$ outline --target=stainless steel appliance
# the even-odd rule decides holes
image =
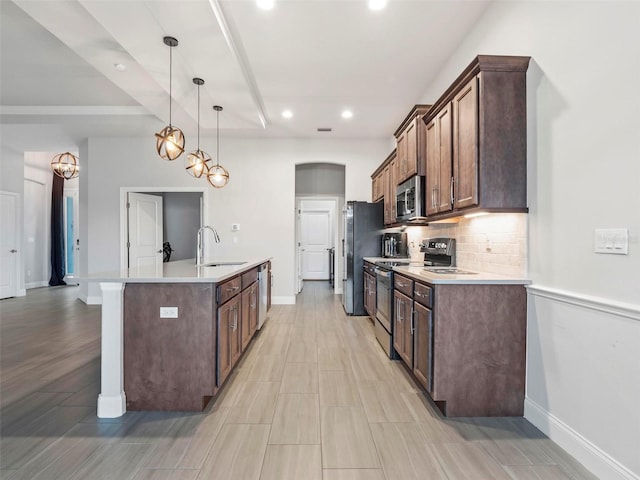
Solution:
[[[404,232],[389,232],[383,234],[382,245],[382,256],[388,258],[404,258],[408,257],[407,242],[407,234]]]
[[[376,281],[376,316],[374,324],[374,329],[376,338],[388,356],[392,359],[396,357],[393,347],[393,274],[392,268],[395,266],[410,264],[410,259],[405,260],[391,261],[380,261],[375,263]]]
[[[397,221],[407,221],[420,218],[424,216],[424,200],[423,196],[424,188],[424,176],[420,176],[416,175],[396,187],[396,205]]]
[[[349,315],[367,315],[364,306],[364,289],[363,256],[378,256],[380,252],[380,232],[383,227],[383,202],[375,203],[348,201],[343,212],[344,224],[344,237],[342,241],[343,271],[343,286],[342,301],[345,311]]]
[[[258,294],[259,298],[258,319],[258,324],[257,328],[261,329],[263,325],[267,318],[268,284],[268,277],[269,271],[266,264],[264,264],[259,267],[258,274],[259,289]]]
[[[425,253],[424,258],[424,265],[430,267],[438,267],[443,268],[456,266],[456,243],[455,239],[446,237],[439,237],[435,238],[425,239],[421,242],[420,251]]]

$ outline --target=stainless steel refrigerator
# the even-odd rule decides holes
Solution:
[[[343,212],[344,227],[342,245],[343,267],[343,288],[342,301],[345,311],[349,315],[366,315],[364,307],[363,260],[364,256],[376,257],[381,255],[381,231],[384,227],[383,210],[383,202],[372,203],[353,201],[348,201]]]

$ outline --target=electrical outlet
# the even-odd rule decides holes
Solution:
[[[160,318],[178,318],[178,307],[160,307]]]
[[[594,236],[594,253],[615,254],[628,254],[628,248],[629,240],[628,229],[622,228],[617,229],[595,229]]]

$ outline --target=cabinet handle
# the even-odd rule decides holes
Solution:
[[[415,330],[414,325],[414,315],[415,311],[413,306],[412,305],[411,314],[411,321],[410,325],[411,331],[411,335],[413,335]]]
[[[232,292],[237,290],[241,287],[237,286],[232,286],[234,287],[230,287],[226,290],[229,292]]]
[[[455,182],[454,177],[451,177],[450,184],[450,198],[451,206],[453,209],[454,201],[454,186]]]

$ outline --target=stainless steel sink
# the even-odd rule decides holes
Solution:
[[[208,263],[200,265],[200,266],[205,267],[211,267],[230,266],[237,266],[242,265],[248,263],[245,261],[238,262],[230,261],[219,261],[221,262],[216,262]]]

